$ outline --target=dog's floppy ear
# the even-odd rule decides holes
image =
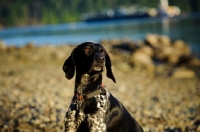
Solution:
[[[106,60],[105,64],[107,72],[106,74],[108,78],[112,79],[114,83],[115,82],[116,84],[115,78],[112,72],[111,65],[112,65],[111,62],[109,55],[106,53],[105,58],[106,56]]]
[[[63,66],[63,70],[65,73],[65,77],[68,79],[74,78],[73,77],[75,73],[75,68],[74,55],[73,57],[74,53],[74,49],[71,54],[65,62]]]

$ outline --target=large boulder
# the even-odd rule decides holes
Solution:
[[[181,40],[177,40],[175,41],[171,44],[167,44],[161,46],[154,49],[155,51],[155,58],[157,58],[157,59],[162,61],[166,61],[170,64],[177,65],[175,64],[183,63],[180,61],[184,61],[188,58],[190,58],[191,54],[189,46],[184,42]],[[165,40],[166,42],[166,43],[170,42],[169,40]]]
[[[176,40],[175,42],[174,40],[173,47],[176,51],[176,55],[177,54],[180,56],[190,56],[191,55],[190,48],[184,41],[180,40]]]
[[[164,47],[162,46],[167,46],[171,45],[171,41],[169,37],[165,35],[150,34],[146,36],[145,40],[147,43],[148,44],[152,47],[155,48]]]
[[[150,56],[150,55],[147,54],[138,50],[138,51],[135,52],[131,55],[130,60],[131,64],[135,66],[136,67],[143,67],[148,70],[150,71],[154,71],[155,68],[154,63]]]
[[[169,37],[165,35],[161,35],[160,37],[159,35],[159,39],[158,42],[161,48],[162,45],[163,46],[170,46],[171,45],[171,41]]]
[[[148,46],[143,46],[139,48],[138,48],[137,52],[141,52],[151,57],[155,56],[154,55],[154,52],[152,48]]]
[[[159,47],[159,43],[158,42],[159,36],[155,34],[148,34],[145,39],[145,40],[150,46],[154,48]]]
[[[200,67],[200,60],[197,58],[194,57],[192,58],[189,60],[188,59],[187,65],[189,66],[196,67]]]
[[[155,49],[155,57],[159,60],[167,60],[169,56],[173,55],[175,52],[174,48],[170,46],[165,46],[167,47],[160,47]]]

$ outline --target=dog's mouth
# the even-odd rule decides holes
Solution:
[[[93,70],[96,71],[101,71],[103,68],[99,66],[95,66]]]
[[[99,63],[96,63],[92,65],[89,70],[88,73],[93,74],[97,73],[105,71],[104,70],[104,64],[102,63],[103,64]]]
[[[104,64],[94,64],[90,70],[90,72],[103,72],[104,70]]]

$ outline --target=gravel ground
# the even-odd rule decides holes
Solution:
[[[31,45],[26,45],[28,46],[20,48],[12,47],[8,47],[0,50],[0,131],[5,132],[38,132],[42,131],[53,132],[59,132],[64,130],[64,116],[73,95],[74,79],[68,80],[64,77],[64,73],[62,70],[62,66],[65,60],[70,54],[73,48],[74,47],[66,45],[58,46],[47,46],[35,47]],[[109,91],[120,101],[121,101],[131,114],[141,125],[146,132],[179,132],[183,131],[194,132],[200,132],[200,79],[196,77],[191,79],[174,79],[167,76],[167,74],[170,68],[166,66],[157,66],[157,72],[159,73],[153,75],[139,68],[133,68],[125,61],[114,59],[113,62],[113,70],[117,83],[114,83],[104,75],[103,81]],[[119,54],[110,53],[111,60],[114,58],[120,58]]]

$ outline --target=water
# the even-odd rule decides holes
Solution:
[[[30,42],[34,43],[36,45],[40,45],[49,44],[53,45],[64,44],[79,44],[83,42],[88,41],[98,42],[103,39],[122,38],[127,37],[132,40],[143,40],[147,34],[154,33],[154,34],[167,35],[173,40],[177,39],[181,39],[188,43],[191,47],[193,52],[199,53],[200,49],[200,15],[194,15],[196,16],[191,16],[175,18],[171,19],[166,18],[164,19],[153,19],[123,20],[113,21],[95,22],[91,23],[83,22],[62,24],[52,25],[44,25],[34,26],[20,27],[8,28],[0,30],[0,40],[2,40],[8,45],[22,46]]]

